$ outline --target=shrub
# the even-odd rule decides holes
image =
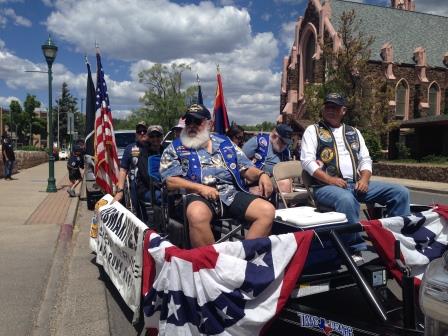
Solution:
[[[371,157],[373,161],[378,161],[382,156],[380,142],[379,136],[374,133],[370,131],[363,131],[363,136],[365,140],[366,145],[369,151]]]
[[[424,157],[423,156],[421,160],[422,162],[439,163],[447,163],[448,161],[448,157],[431,154]]]
[[[43,151],[44,149],[39,147],[27,145],[28,146],[22,146],[18,148],[18,150],[29,151]]]
[[[399,143],[396,144],[397,149],[398,153],[398,159],[408,159],[411,157],[411,153],[409,148],[404,144],[399,142]]]

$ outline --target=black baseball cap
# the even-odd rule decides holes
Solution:
[[[148,128],[146,123],[145,121],[141,121],[137,123],[136,127],[136,131],[142,130],[147,131],[147,127]]]
[[[200,104],[191,104],[187,109],[186,114],[185,112],[185,117],[189,116],[193,117],[197,119],[205,119],[210,120],[211,116],[210,112],[204,105]]]
[[[292,133],[293,131],[291,127],[285,124],[278,124],[275,129],[277,133],[285,144],[290,145],[292,142]]]
[[[324,102],[324,104],[332,104],[340,106],[344,106],[346,105],[346,101],[344,97],[341,94],[337,93],[330,93],[326,95]]]

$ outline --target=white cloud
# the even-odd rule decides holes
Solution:
[[[262,20],[267,22],[268,21],[270,20],[271,16],[271,14],[267,13],[266,13],[262,15],[261,18]]]
[[[16,14],[13,8],[6,8],[1,10],[0,11],[0,26],[4,27],[8,22],[10,20],[12,21],[14,25],[18,26],[31,27],[32,25],[31,21],[24,17]]]
[[[0,107],[5,108],[5,107],[9,109],[10,102],[14,100],[19,101],[20,104],[22,104],[21,100],[18,98],[14,96],[4,97],[0,96]]]
[[[294,41],[295,31],[295,27],[296,21],[290,21],[292,22],[287,22],[282,24],[280,35],[280,40],[289,52],[291,48]]]
[[[219,2],[221,6],[225,6],[234,5],[234,0],[220,0],[220,2]]]
[[[54,11],[48,18],[46,22],[49,30],[60,38],[75,45],[78,51],[85,52],[91,50],[96,40],[99,44],[102,52],[116,58],[129,60],[148,59],[159,62],[163,62],[178,58],[220,52],[228,52],[250,41],[251,34],[250,17],[246,9],[238,9],[232,6],[216,7],[212,2],[202,2],[197,5],[181,5],[164,0],[135,0],[123,2],[122,0],[99,0],[95,1],[85,0],[66,0],[56,2]]]

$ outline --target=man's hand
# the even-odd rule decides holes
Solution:
[[[213,201],[217,200],[219,197],[219,193],[217,189],[216,188],[204,185],[201,185],[198,192],[201,196],[208,200]]]
[[[355,188],[358,192],[365,193],[368,191],[369,183],[368,179],[364,179],[362,178],[356,183]]]
[[[123,191],[119,192],[117,192],[114,197],[111,203],[111,204],[117,201],[120,202],[123,197]]]
[[[330,177],[328,180],[328,184],[330,185],[334,185],[339,187],[342,188],[346,189],[347,187],[347,183],[344,179],[337,177]]]
[[[268,198],[270,197],[273,191],[273,186],[270,177],[266,174],[262,174],[259,178],[259,182],[258,180],[260,190],[263,197]]]

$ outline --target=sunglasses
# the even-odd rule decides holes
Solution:
[[[144,135],[148,132],[145,130],[138,130],[137,129],[136,134],[143,135]]]
[[[152,133],[147,135],[149,136],[147,137],[152,138],[161,138],[162,136],[162,134],[158,133]]]
[[[198,126],[200,126],[203,122],[206,119],[198,119],[193,117],[189,117],[187,116],[185,120],[185,124],[187,125],[191,125],[194,124]]]
[[[241,141],[242,140],[244,139],[244,136],[242,135],[238,136],[235,136],[236,139]]]

